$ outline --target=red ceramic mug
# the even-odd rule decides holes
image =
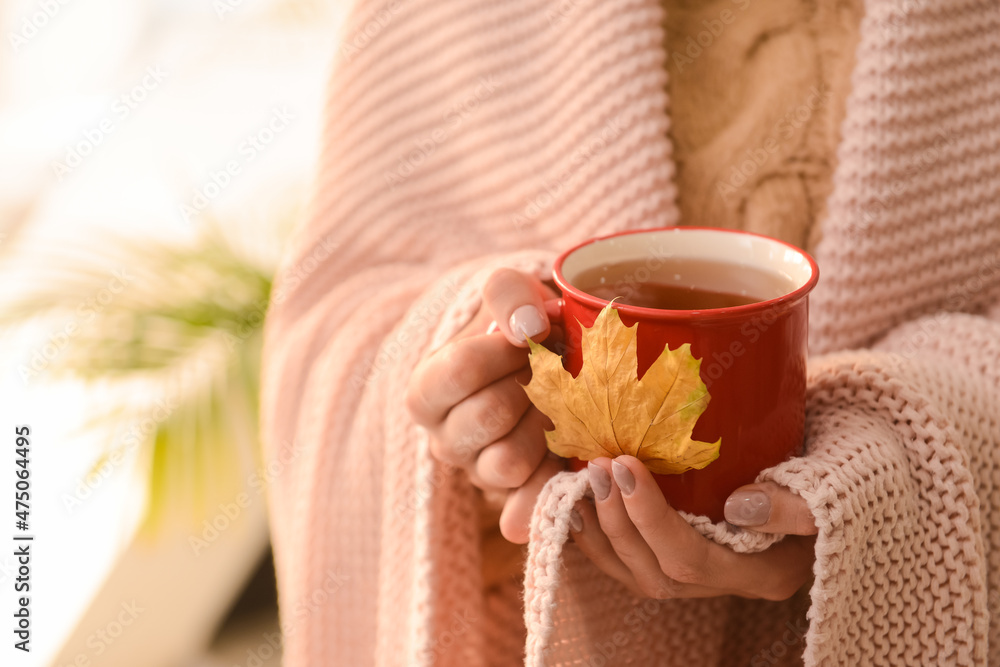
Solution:
[[[676,227],[625,232],[584,242],[561,255],[554,264],[554,280],[563,293],[559,317],[566,331],[564,367],[575,376],[582,367],[581,326],[591,327],[608,300],[584,292],[573,283],[584,272],[604,265],[631,262],[633,285],[670,275],[683,284],[685,277],[674,273],[671,264],[705,260],[722,263],[732,269],[698,277],[697,287],[718,292],[747,293],[760,300],[747,305],[699,310],[668,310],[633,306],[616,301],[614,305],[626,327],[638,323],[637,338],[638,371],[640,378],[667,345],[672,349],[689,342],[692,355],[702,360],[700,374],[712,396],[691,437],[707,443],[722,439],[719,458],[705,468],[676,475],[653,475],[672,507],[722,521],[725,500],[736,487],[753,482],[759,472],[800,452],[803,438],[806,379],[808,295],[818,281],[818,266],[808,254],[782,241],[746,232],[712,228]],[[570,468],[579,470],[587,464],[573,458]],[[760,285],[744,284],[762,276],[769,278]]]

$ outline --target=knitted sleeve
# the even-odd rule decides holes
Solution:
[[[995,484],[1000,468],[1000,322],[963,314],[923,318],[895,329],[870,351],[833,354],[816,360],[811,368],[806,455],[767,471],[762,477],[789,487],[807,500],[820,528],[805,656],[806,664],[867,664],[877,659],[892,665],[942,663],[968,665],[998,664],[1000,649],[997,624],[990,625],[991,601],[1000,571],[1000,551],[997,547],[1000,501]]]

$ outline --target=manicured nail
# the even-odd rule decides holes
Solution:
[[[579,533],[583,528],[583,522],[582,517],[576,509],[572,509],[569,518],[570,527],[573,532]]]
[[[531,338],[545,330],[545,321],[537,308],[532,305],[525,305],[516,309],[511,316],[509,322],[510,329],[514,336],[518,341],[522,341],[526,338]]]
[[[615,480],[623,495],[631,495],[634,490],[635,484],[635,478],[629,469],[625,466],[617,461],[612,461],[612,472]]]
[[[771,504],[768,495],[759,491],[749,491],[745,492],[736,492],[729,496],[724,506],[724,516],[727,521],[738,526],[757,526],[762,525],[768,521],[771,511]]]
[[[609,497],[611,480],[607,472],[599,466],[591,462],[588,466],[590,477],[591,486],[594,492],[595,500],[602,501]]]

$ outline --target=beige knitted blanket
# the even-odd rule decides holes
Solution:
[[[566,540],[568,506],[587,489],[585,476],[563,475],[549,483],[535,510],[525,578],[485,587],[477,494],[463,475],[432,460],[425,433],[410,423],[401,400],[416,360],[462,328],[479,306],[479,288],[495,267],[508,266],[545,276],[555,250],[615,230],[681,223],[666,90],[670,53],[657,0],[468,0],[376,0],[356,6],[331,84],[315,208],[279,275],[266,332],[263,420],[268,457],[281,463],[269,494],[287,667],[435,665],[737,665],[1000,664],[997,578],[1000,570],[1000,157],[1000,10],[995,0],[868,1],[817,255],[823,274],[811,304],[811,360],[806,455],[763,473],[805,497],[819,525],[814,582],[794,599],[781,603],[735,599],[640,601],[591,567]],[[762,546],[751,531],[730,540],[735,549]],[[729,534],[701,525],[709,536]]]

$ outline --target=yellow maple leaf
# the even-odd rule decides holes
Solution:
[[[719,456],[721,441],[706,443],[690,439],[695,424],[709,403],[710,394],[699,376],[701,360],[693,357],[688,343],[672,351],[667,346],[641,379],[637,377],[636,326],[625,327],[616,310],[609,305],[602,310],[591,328],[582,327],[583,366],[576,379],[562,367],[561,357],[529,339],[532,379],[524,388],[533,404],[553,421],[555,429],[545,432],[549,449],[560,456],[589,460],[604,456],[632,455],[641,460],[652,473],[675,474],[705,467]]]

